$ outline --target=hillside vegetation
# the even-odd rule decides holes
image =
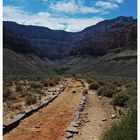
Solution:
[[[105,77],[107,76],[102,77],[94,76],[95,77],[89,76],[91,77],[86,76],[85,77],[90,85],[89,86],[90,89],[95,90],[97,91],[97,95],[100,96],[104,96],[112,99],[110,103],[116,108],[116,107],[125,108],[123,109],[128,110],[124,115],[120,108],[120,112],[119,113],[122,117],[123,115],[122,119],[117,122],[113,123],[113,125],[108,129],[103,132],[102,135],[101,139],[104,140],[136,140],[137,138],[137,85],[136,80],[128,78],[116,77]]]

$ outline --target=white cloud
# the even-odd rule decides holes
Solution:
[[[73,2],[70,2],[66,3],[62,1],[58,2],[50,7],[52,8],[52,9],[59,12],[63,12],[67,13],[71,12],[72,13],[78,10],[78,6]]]
[[[52,16],[52,14],[47,12],[40,12],[35,14],[31,14],[17,7],[10,6],[6,6],[5,8],[4,6],[4,20],[7,21],[14,21],[21,24],[29,25],[33,25],[44,26],[48,27],[52,29],[59,30],[64,30],[73,32],[80,31],[87,27],[95,24],[99,22],[100,21],[104,20],[104,18],[100,17],[83,18],[79,18],[61,17],[57,18]]]
[[[102,8],[103,9],[112,9],[120,7],[117,5],[119,4],[113,3],[115,2],[103,1],[98,1],[94,4],[97,6]],[[118,1],[119,0],[117,0],[117,1]]]
[[[22,21],[22,19],[26,20],[26,17],[29,16],[27,12],[17,7],[11,6],[5,6],[7,7],[3,7],[3,11],[4,19],[8,19],[7,18],[10,20],[16,21],[16,19],[21,19]]]
[[[75,32],[76,31],[80,31],[87,27],[94,25],[100,21],[104,20],[104,18],[100,17],[93,17],[91,18],[79,18],[77,19],[73,18],[69,18],[67,19],[68,27],[67,26],[66,31],[71,31]],[[65,22],[65,19],[64,20]]]
[[[115,2],[120,4],[124,2],[124,0],[112,0]]]
[[[70,1],[68,2],[64,1],[60,1],[55,4],[52,4],[51,7],[52,11],[57,12],[68,13],[73,14],[80,13],[84,14],[91,13],[100,13],[103,11],[92,6],[88,7],[89,6],[84,6],[79,4],[79,5],[75,2],[77,1]]]
[[[93,7],[89,7],[83,6],[85,7],[81,7],[80,10],[81,13],[100,13],[103,12],[99,9],[97,9]]]

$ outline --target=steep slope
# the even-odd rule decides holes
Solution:
[[[68,54],[70,50],[69,46],[73,43],[73,39],[76,38],[76,34],[75,33],[71,33],[63,31],[52,30],[48,28],[44,27],[34,26],[30,26],[20,25],[16,23],[12,22],[4,22],[4,27],[6,30],[12,34],[12,36],[28,40],[32,46],[33,46],[36,51],[37,55],[38,55],[41,57],[49,57],[50,59],[54,59],[61,58]]]
[[[107,54],[107,53],[113,49],[115,49],[115,51],[119,50],[130,49],[136,49],[137,43],[137,28],[136,21],[131,18],[132,17],[128,18],[121,17],[114,19],[101,22],[94,26],[88,28],[83,31],[82,31],[84,35],[83,40],[77,45],[74,46],[71,53],[73,55],[87,55],[98,56]]]
[[[4,29],[4,43],[3,48],[4,46],[3,53],[4,64],[3,69],[4,75],[5,77],[9,75],[27,75],[42,74],[46,72],[49,73],[53,72],[53,64],[50,60],[46,58],[42,59],[36,55],[36,51],[34,49],[27,40],[19,38],[12,36],[13,35],[8,32],[7,33]]]
[[[137,66],[137,25],[136,20],[131,17],[119,17],[114,19],[102,21],[95,25],[87,28],[80,32],[74,33],[64,32],[66,31],[52,30],[46,27],[30,26],[20,25],[13,22],[4,22],[4,74],[8,75],[9,74],[26,74],[51,73],[57,72],[58,68],[66,68],[67,73],[73,73],[71,74],[80,73],[98,74],[107,75],[111,75],[136,76]]]
[[[7,29],[6,31],[4,27],[3,37],[4,41],[3,39],[4,45],[3,47],[11,50],[16,52],[17,53],[26,54],[30,53],[34,53],[35,55],[35,51],[34,49],[29,42],[30,41],[28,41],[25,39],[18,38],[13,36],[11,33],[7,32]]]
[[[94,57],[92,56],[73,56],[63,60],[57,61],[58,66],[56,67],[61,68],[67,68],[67,71],[64,73],[73,74],[83,74],[96,75],[105,76],[103,75],[117,76],[136,77],[137,73],[137,54],[135,50],[123,50],[125,51],[117,52],[112,52],[107,54],[103,56]]]
[[[75,33],[67,32],[59,30],[52,30],[48,28],[44,27],[34,26],[30,26],[20,25],[13,22],[4,22],[4,27],[7,31],[11,32],[14,36],[28,40],[32,46],[33,46],[36,51],[37,54],[41,57],[47,57],[51,59],[55,59],[62,58],[66,57],[70,55],[92,55],[94,56],[103,55],[108,51],[111,49],[118,48],[118,47],[125,48],[136,48],[136,20],[135,20],[131,17],[119,17],[111,20],[107,20],[100,22],[97,24],[87,28],[80,32]]]
[[[4,77],[11,75],[16,75],[16,76],[20,75],[24,75],[25,76],[29,75],[44,74],[53,73],[54,69],[53,71],[54,64],[48,59],[47,58],[43,60],[44,59],[41,59],[35,55],[33,54],[24,55],[22,54],[16,53],[13,51],[9,49],[5,49],[4,47],[3,53],[3,57],[4,61],[3,66],[3,71]]]

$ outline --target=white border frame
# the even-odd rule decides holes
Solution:
[[[0,139],[3,139],[3,118],[2,120],[3,116],[3,0],[0,0],[0,125],[1,123],[0,128]],[[139,22],[140,14],[140,0],[137,0],[137,24],[138,22],[137,31],[138,31],[137,34],[138,35],[137,38],[137,63],[138,61],[137,66],[137,83],[138,81],[137,88],[138,88],[137,93],[137,115],[138,113],[137,122],[137,137],[138,135],[137,139],[140,140],[140,129],[139,131],[140,125],[140,120],[139,122],[140,114],[140,94],[139,96],[140,92],[140,73],[139,75],[140,66],[139,62],[140,58],[140,47],[139,49],[140,45],[140,27],[139,29],[140,25],[140,20]]]
[[[0,0],[0,125],[1,123],[0,128],[0,140],[3,136],[3,118],[2,120],[3,116],[3,25],[2,27],[3,23],[3,0]]]
[[[140,25],[140,20],[139,22],[140,14],[140,8],[139,10],[140,6],[140,1],[138,0],[137,1],[137,90],[138,88],[137,93],[137,115],[138,113],[137,118],[137,137],[138,135],[137,139],[140,140],[140,129],[139,131],[140,125],[140,120],[139,122],[140,114],[140,94],[139,96],[140,92],[140,81],[139,83],[140,79],[140,73],[139,75],[140,66],[139,62],[140,58],[140,47],[139,49],[140,45],[139,47],[140,43],[140,40],[139,42],[140,36],[140,27],[139,29]]]

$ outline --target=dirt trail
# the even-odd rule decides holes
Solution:
[[[60,94],[55,100],[46,107],[45,107],[32,115],[21,122],[19,126],[18,126],[14,129],[8,133],[4,135],[4,140],[61,140],[64,134],[66,129],[69,125],[70,122],[73,117],[74,112],[77,107],[78,107],[81,96],[81,95],[83,88],[79,85],[81,85],[80,82],[77,81],[72,79],[68,79],[69,84],[65,91]],[[77,91],[75,92],[77,93],[72,93],[73,90]]]
[[[69,140],[99,140],[104,130],[108,128],[116,119],[114,120],[111,119],[111,115],[114,111],[112,106],[110,104],[110,99],[106,98],[104,98],[100,99],[94,91],[89,91],[87,102],[85,106],[85,108],[81,115],[81,121],[82,119],[81,127],[79,129],[79,133]],[[106,119],[106,121],[101,121],[104,119]]]

